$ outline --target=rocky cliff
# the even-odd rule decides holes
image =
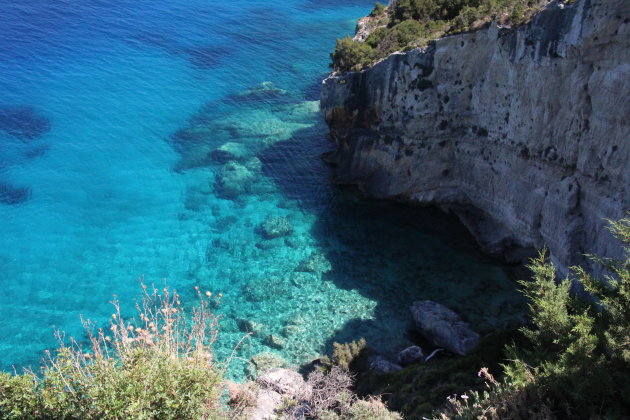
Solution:
[[[392,198],[425,205],[436,205],[459,216],[488,252],[517,260],[524,258],[523,250],[547,246],[561,270],[582,261],[585,253],[621,257],[622,250],[605,228],[605,218],[618,219],[625,215],[630,205],[630,0],[579,0],[568,7],[553,2],[528,24],[517,28],[503,28],[493,24],[483,29],[439,39],[424,49],[394,54],[364,72],[330,76],[323,83],[321,107],[337,148],[326,158],[335,165],[337,182],[359,184],[368,195],[381,198]]]

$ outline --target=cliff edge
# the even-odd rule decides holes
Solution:
[[[519,251],[546,246],[561,271],[574,264],[585,264],[583,253],[621,258],[622,250],[607,232],[605,218],[620,219],[630,208],[630,2],[626,0],[579,0],[568,7],[553,2],[526,25],[511,29],[491,24],[486,28],[439,39],[425,48],[394,54],[365,71],[331,76],[323,82],[321,108],[337,148],[326,157],[334,165],[337,182],[357,184],[370,196],[403,200],[424,205],[435,205],[458,215],[488,252],[521,261],[527,254]]]

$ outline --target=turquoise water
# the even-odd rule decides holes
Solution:
[[[332,342],[366,337],[374,348],[391,355],[410,343],[407,306],[415,299],[434,299],[451,306],[484,331],[520,322],[524,308],[504,267],[480,255],[469,235],[454,219],[432,210],[362,200],[355,191],[331,187],[328,169],[318,157],[330,148],[318,110],[319,83],[327,71],[328,53],[336,38],[351,33],[356,19],[370,11],[372,0],[343,2],[308,0],[234,0],[222,2],[155,0],[3,1],[0,17],[0,221],[0,362],[4,370],[37,362],[43,350],[55,345],[54,328],[82,338],[80,315],[106,325],[113,293],[130,305],[139,294],[138,280],[177,288],[186,303],[194,300],[194,285],[224,295],[220,308],[222,327],[216,353],[225,358],[243,335],[242,320],[255,321],[261,333],[245,341],[231,367],[232,376],[241,377],[247,372],[247,359],[262,352],[273,352],[296,365],[330,349]],[[294,230],[287,236],[266,240],[259,226],[270,217],[285,217]],[[281,345],[270,346],[268,334],[280,337]]]

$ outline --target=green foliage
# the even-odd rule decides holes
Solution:
[[[597,262],[608,270],[609,274],[602,279],[596,279],[581,268],[576,268],[577,277],[588,292],[597,298],[603,309],[597,313],[598,321],[606,326],[603,337],[606,348],[612,358],[621,362],[630,363],[630,217],[616,222],[610,221],[610,230],[615,237],[626,245],[625,252],[625,260],[604,259],[596,257],[591,257]]]
[[[334,51],[331,55],[332,62],[331,66],[334,70],[342,72],[353,71],[359,71],[369,66],[373,61],[375,57],[374,51],[368,44],[354,40],[350,37],[346,37],[342,39],[337,39],[337,44]]]
[[[374,9],[370,12],[369,16],[372,17],[376,17],[381,15],[385,13],[387,7],[378,2],[376,2]]]
[[[420,39],[425,32],[424,26],[417,21],[413,20],[408,20],[389,28],[382,27],[377,29],[366,39],[365,43],[375,49],[376,56],[383,57],[393,52],[403,49],[411,43]]]
[[[329,369],[334,366],[338,366],[346,370],[355,370],[353,368],[359,358],[365,356],[368,350],[366,341],[363,337],[357,341],[353,341],[348,343],[341,343],[333,342],[333,351],[331,359],[326,356],[321,359],[323,365]]]
[[[530,265],[533,275],[533,282],[521,282],[523,292],[530,302],[531,326],[521,330],[527,341],[526,346],[507,346],[508,363],[504,365],[506,377],[502,383],[492,380],[487,381],[488,391],[482,394],[473,392],[471,402],[454,399],[446,410],[439,414],[444,417],[477,418],[483,414],[484,418],[516,418],[528,412],[527,418],[549,418],[549,413],[561,413],[568,418],[617,418],[630,412],[630,217],[611,224],[610,230],[625,246],[625,261],[592,257],[610,273],[598,280],[579,267],[573,268],[573,272],[591,296],[586,301],[570,294],[570,280],[557,281],[555,268],[543,251]]]
[[[200,303],[191,314],[186,314],[179,304],[179,296],[164,289],[163,294],[145,292],[143,302],[138,306],[140,320],[123,320],[117,302],[108,333],[101,329],[96,332],[86,323],[90,344],[87,350],[74,341],[67,345],[62,342],[55,354],[48,353],[39,374],[29,373],[14,376],[4,373],[0,375],[0,419],[119,419],[126,418],[141,419],[224,418],[219,401],[222,390],[220,370],[213,358],[209,347],[216,335],[216,319],[209,310],[208,301],[200,297]]]
[[[337,41],[335,52],[331,54],[332,62],[331,66],[335,71],[342,72],[362,70],[395,51],[404,51],[418,46],[422,46],[435,39],[445,35],[478,28],[496,18],[499,22],[520,25],[526,22],[549,1],[543,0],[394,0],[388,9],[378,4],[370,14],[372,18],[381,17],[372,21],[374,29],[364,42],[371,48],[360,48],[361,41],[351,41],[347,38]]]

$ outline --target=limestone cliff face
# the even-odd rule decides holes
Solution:
[[[582,261],[582,253],[593,253],[606,256],[621,256],[622,249],[606,230],[604,218],[621,219],[630,208],[630,0],[580,0],[570,6],[551,4],[528,25],[513,29],[492,25],[485,29],[439,39],[423,51],[419,49],[390,56],[366,71],[330,77],[324,81],[321,106],[337,149],[327,157],[337,166],[336,177],[340,183],[357,183],[371,196],[435,205],[456,213],[489,252],[517,259],[523,256],[515,250],[548,246],[554,260],[562,270]]]

